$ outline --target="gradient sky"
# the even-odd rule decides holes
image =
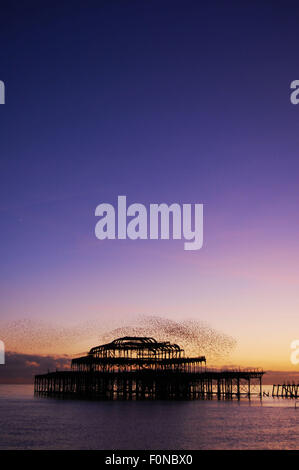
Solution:
[[[299,78],[298,51],[298,2],[252,1],[201,2],[185,0],[143,1],[12,1],[0,10],[0,79],[6,83],[6,104],[0,107],[0,212],[1,234],[0,257],[0,326],[25,319],[66,328],[93,321],[116,325],[138,314],[155,314],[174,319],[196,318],[238,339],[238,346],[231,358],[233,363],[276,369],[299,369],[290,363],[290,342],[299,337],[298,295],[299,261],[299,156],[299,107],[290,103],[289,82]],[[204,248],[198,251],[183,251],[183,241],[98,241],[94,234],[96,206],[102,202],[116,203],[117,195],[127,194],[128,203],[204,203]],[[66,342],[64,353],[74,353],[91,346],[78,340],[71,346]]]

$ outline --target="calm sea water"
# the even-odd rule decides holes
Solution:
[[[75,400],[60,400],[34,397],[32,385],[0,385],[0,449],[158,449],[294,449],[299,448],[299,407],[295,409],[294,400],[265,398],[261,400],[222,401],[212,400],[185,402],[93,402]]]

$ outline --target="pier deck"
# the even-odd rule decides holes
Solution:
[[[35,377],[35,393],[46,396],[75,397],[94,399],[111,400],[118,399],[123,400],[156,399],[184,399],[188,400],[210,398],[227,399],[247,397],[254,395],[262,396],[262,377],[264,372],[257,370],[228,370],[195,372],[139,370],[124,372],[98,372],[64,371],[53,372]]]

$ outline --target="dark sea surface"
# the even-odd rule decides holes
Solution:
[[[98,402],[34,397],[32,385],[0,385],[0,449],[135,449],[139,450],[150,449],[192,450],[197,449],[299,449],[299,404],[295,410],[295,400],[264,398],[261,402],[257,397],[249,401],[247,399],[227,401],[207,400],[200,401],[152,402]],[[270,390],[265,385],[264,390]]]

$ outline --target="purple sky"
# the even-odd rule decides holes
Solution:
[[[239,342],[234,361],[289,368],[289,345],[298,330],[298,236],[299,108],[289,102],[289,82],[299,78],[297,55],[299,6],[294,2],[253,1],[231,2],[164,1],[29,2],[13,1],[1,9],[0,21],[1,57],[0,79],[6,83],[6,105],[0,107],[1,137],[0,141],[1,287],[0,323],[18,321],[24,318],[69,326],[86,320],[121,321],[139,313],[202,319],[236,338]],[[101,201],[116,204],[117,195],[127,194],[129,203],[204,203],[204,249],[184,253],[182,241],[98,241],[94,235],[94,210]]]

